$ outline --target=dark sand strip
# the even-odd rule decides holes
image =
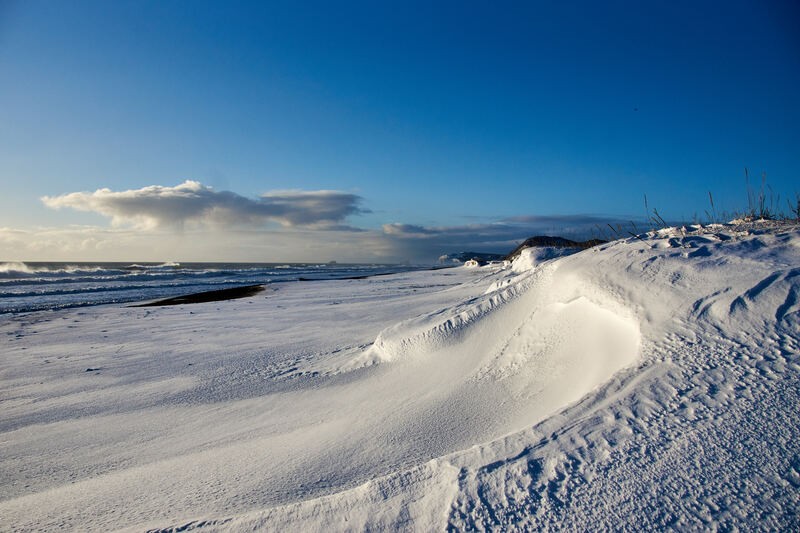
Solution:
[[[130,306],[131,307],[166,306],[221,301],[249,297],[261,292],[265,289],[265,285],[250,285],[245,286],[202,292],[159,300]]]

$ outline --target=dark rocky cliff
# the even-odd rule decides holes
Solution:
[[[575,241],[561,237],[541,236],[535,236],[527,239],[506,256],[504,260],[512,260],[518,256],[522,250],[532,247],[574,248],[585,249],[607,242],[599,239],[593,239],[585,241]]]

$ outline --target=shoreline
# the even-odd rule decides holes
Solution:
[[[435,265],[428,268],[421,268],[417,270],[386,272],[343,277],[323,278],[299,277],[295,280],[286,280],[286,282],[291,281],[303,282],[324,281],[362,280],[378,277],[396,275],[405,272],[422,272],[433,271],[457,267],[463,265],[447,265],[443,266]]]
[[[216,290],[199,292],[132,305],[127,307],[151,307],[202,303],[237,299],[249,297],[264,291],[268,284],[257,284]],[[306,282],[361,280],[384,276],[396,275],[401,272],[385,272],[381,273],[343,277],[329,278],[319,278],[299,277],[295,280],[282,280],[271,283]],[[429,269],[420,269],[424,271],[432,271],[453,267],[447,266],[435,266]]]
[[[164,286],[160,292],[156,286],[151,290],[145,287],[152,294],[127,294],[141,287],[131,284],[129,292],[126,287],[113,285],[106,291],[102,286],[92,287],[86,291],[74,290],[53,292],[51,296],[41,295],[34,291],[17,295],[11,293],[7,295],[0,292],[0,316],[17,316],[23,314],[110,305],[124,307],[138,307],[175,305],[208,301],[221,301],[246,297],[250,295],[243,289],[246,287],[310,281],[341,281],[365,279],[377,276],[389,276],[409,272],[436,270],[450,266],[405,267],[398,265],[396,270],[371,272],[339,272],[331,277],[325,277],[325,272],[298,272],[299,276],[280,276],[276,279],[264,274],[240,280],[241,286],[229,285],[225,288],[214,288],[213,284],[206,284],[200,281],[194,287],[192,283],[186,283],[185,292],[174,293],[177,287]],[[182,281],[192,282],[192,276],[188,273]],[[5,295],[15,299],[15,301],[4,300]],[[34,279],[30,283],[35,286],[40,280]],[[234,269],[232,277],[239,275],[239,271]],[[66,267],[66,263],[63,270],[60,266],[55,272],[62,272]],[[45,280],[49,286],[56,282]],[[91,277],[93,272],[81,275]],[[78,296],[71,299],[72,293]],[[69,281],[69,275],[63,279]]]

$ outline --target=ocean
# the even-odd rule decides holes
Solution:
[[[246,285],[289,282],[354,278],[423,269],[427,267],[402,265],[376,264],[248,263],[94,263],[6,262],[0,264],[0,314],[17,313],[108,304],[138,302]]]

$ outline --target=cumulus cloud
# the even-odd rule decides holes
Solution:
[[[607,217],[592,215],[549,215],[543,216],[527,215],[505,218],[497,222],[489,223],[448,226],[424,226],[398,223],[384,224],[382,229],[386,235],[401,239],[447,239],[454,243],[483,242],[495,241],[504,243],[509,240],[524,239],[535,234],[548,234],[581,238],[591,236],[593,231],[608,231],[608,224],[629,226],[630,222],[614,217]]]
[[[577,239],[610,235],[607,224],[631,227],[625,219],[595,215],[527,215],[485,220],[461,225],[439,226],[389,222],[378,229],[357,229],[347,224],[348,217],[366,212],[358,195],[337,191],[309,191],[289,190],[273,191],[252,199],[229,191],[217,191],[196,181],[186,181],[174,187],[157,185],[124,191],[115,191],[105,188],[90,192],[77,192],[40,198],[45,205],[54,209],[66,208],[98,213],[111,219],[112,227],[73,227],[22,231],[0,227],[0,257],[48,260],[157,260],[306,261],[338,260],[343,261],[433,261],[444,253],[467,251],[506,253],[526,238],[536,235],[554,235]]]
[[[437,230],[417,225],[394,223],[382,225],[383,232],[388,235],[396,236],[402,238],[425,238],[432,237],[437,235]]]
[[[351,229],[343,223],[347,216],[369,212],[359,206],[361,198],[357,195],[331,190],[308,191],[290,190],[269,192],[258,198],[248,198],[229,191],[217,191],[196,181],[188,180],[174,187],[155,185],[127,191],[115,191],[105,188],[90,192],[76,192],[55,196],[47,196],[40,198],[44,204],[52,209],[70,208],[82,211],[94,212],[110,217],[115,226],[130,224],[140,228],[182,227],[186,225],[231,227],[236,226],[256,226],[271,222],[275,222],[287,227],[300,227],[344,230]]]
[[[474,241],[489,238],[504,238],[519,233],[520,228],[501,223],[479,224],[473,224],[457,226],[438,226],[430,227],[407,224],[394,223],[383,225],[383,232],[387,235],[403,239],[424,239],[445,238]]]

